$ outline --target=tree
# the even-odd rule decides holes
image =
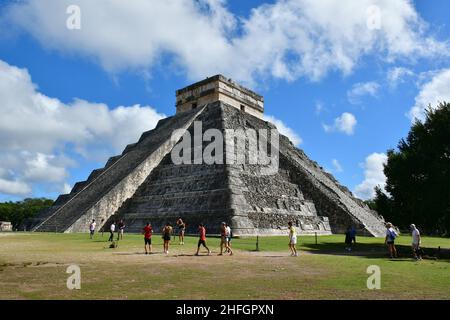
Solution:
[[[26,219],[34,217],[41,209],[49,207],[53,204],[53,200],[43,198],[39,198],[35,199],[27,198],[22,201],[16,202],[10,202],[0,203],[0,221],[8,221],[12,222],[14,228],[16,228]]]
[[[415,223],[426,231],[445,233],[450,229],[450,103],[442,103],[435,109],[427,108],[424,122],[416,120],[412,127],[406,139],[401,139],[398,145],[398,150],[391,150],[387,152],[388,159],[384,169],[387,180],[385,190],[385,194],[379,187],[376,191],[376,196],[374,201],[379,213],[401,227],[406,227],[411,223]]]

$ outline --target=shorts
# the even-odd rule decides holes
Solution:
[[[169,235],[163,235],[163,240],[168,241],[172,240],[171,239],[171,236]]]
[[[205,248],[206,246],[206,240],[199,240],[198,242],[198,246],[199,248],[202,244]]]
[[[93,235],[95,232],[95,230],[90,230],[90,234]]]
[[[152,243],[151,238],[144,238],[145,244],[146,245],[151,245]]]
[[[394,245],[394,241],[392,240],[386,242],[388,243],[386,244],[390,245]]]
[[[297,237],[291,237],[290,240],[290,244],[295,245],[297,244]]]

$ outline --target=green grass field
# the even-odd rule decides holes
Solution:
[[[260,252],[255,251],[255,238],[233,239],[234,256],[217,256],[219,248],[219,238],[208,238],[208,244],[213,251],[212,256],[194,256],[197,238],[188,236],[183,247],[174,240],[169,255],[162,254],[162,238],[154,234],[153,255],[143,255],[143,236],[126,234],[117,249],[110,249],[107,242],[108,234],[98,235],[92,241],[87,234],[47,234],[16,233],[12,234],[0,234],[0,299],[450,299],[450,239],[436,238],[423,238],[424,253],[433,256],[441,246],[440,259],[431,258],[416,262],[411,257],[409,245],[410,236],[402,236],[397,240],[400,259],[389,260],[381,238],[358,237],[358,243],[352,253],[345,252],[342,235],[320,236],[316,245],[314,237],[299,236],[300,257],[290,257],[287,245],[287,237],[260,237]],[[69,290],[66,286],[68,275],[65,270],[71,263],[81,267],[81,290]],[[369,290],[365,284],[369,275],[366,271],[369,265],[378,265],[381,270],[381,290]]]

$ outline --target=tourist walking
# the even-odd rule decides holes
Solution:
[[[357,232],[355,227],[353,226],[351,226],[350,231],[350,237],[353,244],[356,244],[356,236]]]
[[[227,237],[226,234],[227,230],[226,228],[227,224],[224,222],[222,222],[220,228],[221,241],[220,246],[220,253],[217,255],[223,255],[224,246],[225,248],[227,253],[228,253],[231,255],[233,255],[233,251],[231,249],[228,245]]]
[[[176,222],[178,228],[179,242],[180,245],[184,245],[184,238],[186,225],[180,216]]]
[[[212,254],[211,253],[211,250],[207,247],[206,242],[206,229],[203,224],[199,224],[199,229],[198,227],[199,234],[199,238],[197,251],[195,255],[198,256],[199,254],[200,246],[203,245],[208,251],[208,255]]]
[[[291,256],[298,256],[298,253],[296,248],[297,242],[297,234],[296,229],[293,225],[292,222],[288,222],[289,238],[289,247],[291,252]]]
[[[95,219],[93,219],[89,226],[90,235],[90,239],[93,239],[96,227],[96,224]]]
[[[145,254],[151,254],[152,252],[152,231],[153,233],[152,227],[150,223],[147,223],[145,227],[143,229],[144,238],[144,242]],[[148,246],[148,250],[147,248]]]
[[[112,223],[110,227],[110,236],[108,240],[108,241],[112,242],[114,239],[114,234],[116,227],[115,222],[112,222]]]
[[[397,251],[395,245],[395,240],[398,236],[398,234],[394,229],[391,223],[387,222],[389,223],[386,223],[386,232],[385,243],[388,247],[388,249],[391,259],[399,257],[398,256]]]
[[[226,239],[227,247],[225,251],[227,253],[229,253],[231,249],[231,236],[232,236],[231,232],[231,228],[228,223],[227,225],[226,223],[225,228],[225,235]]]
[[[169,222],[167,223],[162,230],[162,237],[164,242],[163,245],[164,249],[164,253],[167,254],[169,253],[169,248],[170,244],[171,236],[173,232],[173,229]]]
[[[122,240],[123,240],[123,236],[125,227],[125,225],[123,221],[124,220],[120,220],[120,222],[118,224],[118,230],[117,241]]]
[[[422,254],[420,246],[421,242],[421,236],[419,231],[416,227],[415,224],[411,224],[410,227],[412,235],[412,247],[413,255],[416,260],[422,260]]]
[[[348,251],[351,251],[352,249],[352,234],[351,227],[348,227],[345,234],[345,240],[346,248],[344,248]]]

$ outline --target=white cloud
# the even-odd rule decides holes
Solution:
[[[378,186],[384,189],[386,181],[386,178],[383,171],[384,165],[387,161],[387,155],[383,153],[373,153],[367,157],[364,164],[364,181],[355,187],[354,192],[356,196],[364,200],[370,199],[374,197],[375,193],[374,188]]]
[[[62,195],[63,194],[68,194],[70,193],[72,188],[68,183],[64,183],[60,191]]]
[[[358,104],[361,103],[361,99],[365,96],[369,96],[376,97],[380,88],[380,85],[376,82],[367,82],[363,83],[358,83],[354,85],[353,85],[352,89],[347,92],[347,96],[350,103],[354,104]]]
[[[339,173],[343,172],[343,170],[342,166],[337,159],[333,159],[332,162],[332,164],[334,169],[333,171],[337,173]]]
[[[290,140],[295,146],[299,146],[303,141],[301,137],[292,129],[284,124],[284,122],[270,115],[264,115],[264,119],[274,124],[277,128],[280,134],[287,136]]]
[[[390,87],[394,88],[400,83],[404,83],[406,78],[415,76],[415,73],[411,70],[407,68],[401,67],[396,67],[388,70],[387,77],[388,82]]]
[[[346,112],[340,116],[335,119],[333,125],[329,125],[323,124],[324,131],[328,133],[338,131],[344,133],[348,135],[352,135],[354,133],[354,129],[357,123],[357,121],[354,115],[350,113]]]
[[[25,0],[14,4],[4,10],[3,20],[29,32],[46,47],[64,52],[76,53],[96,60],[108,71],[115,72],[125,69],[151,69],[166,52],[172,55],[176,65],[182,68],[191,79],[198,79],[217,73],[223,73],[239,81],[251,83],[256,79],[266,76],[291,80],[301,77],[318,80],[331,71],[337,71],[347,74],[351,73],[363,56],[373,54],[383,61],[410,60],[448,55],[448,45],[427,35],[428,25],[421,19],[410,0],[367,0],[351,1],[329,0],[279,0],[272,4],[264,4],[253,9],[249,17],[235,16],[226,8],[226,0],[135,0],[131,1],[115,0]],[[74,4],[79,5],[82,13],[82,30],[67,30],[66,25],[66,7]],[[368,28],[367,23],[371,17],[368,8],[375,5],[381,12],[379,29]]]
[[[31,189],[29,185],[27,183],[18,181],[14,181],[2,179],[0,177],[0,194],[15,195],[25,196],[30,194],[31,193]]]
[[[408,115],[412,122],[416,119],[423,121],[425,118],[425,110],[430,106],[432,108],[436,108],[440,102],[450,102],[450,69],[445,69],[434,74],[432,79],[428,82],[422,85],[419,93],[415,99],[415,105],[411,109]]]
[[[78,99],[69,104],[46,96],[38,91],[27,70],[12,66],[0,60],[0,147],[0,170],[2,181],[0,193],[21,195],[29,193],[35,183],[46,183],[50,186],[57,184],[61,190],[69,174],[67,169],[77,164],[68,155],[77,153],[88,159],[103,160],[110,155],[121,151],[126,144],[136,141],[142,132],[153,128],[163,116],[150,107],[137,105],[129,107],[120,106],[110,110],[106,104],[92,103]]]

